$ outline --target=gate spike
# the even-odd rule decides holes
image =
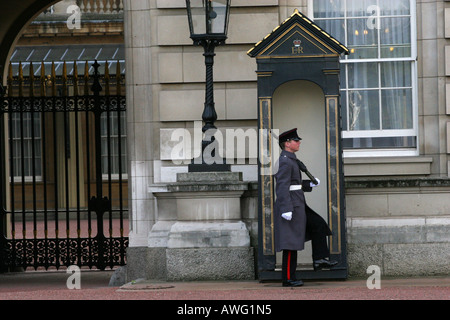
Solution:
[[[7,85],[8,95],[9,97],[13,96],[13,71],[12,64],[10,61],[8,77],[7,78]]]
[[[51,72],[50,82],[52,87],[52,96],[56,96],[56,74],[54,61],[52,61]]]
[[[35,93],[34,92],[34,71],[33,64],[34,63],[30,62],[30,69],[29,73],[30,85],[30,90],[29,95],[30,97],[34,97]]]
[[[46,79],[45,72],[45,66],[44,62],[41,62],[41,67],[40,84],[40,93],[42,97],[46,96],[45,79]]]
[[[62,96],[67,96],[68,94],[67,89],[68,91],[67,82],[67,68],[66,61],[64,61],[63,64],[62,81]]]
[[[93,91],[94,95],[98,96],[102,90],[102,85],[101,87],[100,80],[99,69],[100,65],[96,59],[93,65],[92,65],[94,68],[93,85],[92,83],[91,90]]]
[[[106,61],[105,64],[105,76],[104,74],[105,80],[105,95],[109,96],[110,94],[110,79],[108,61]]]
[[[121,81],[122,79],[120,66],[120,62],[118,59],[116,67],[116,95],[121,95]]]
[[[85,64],[84,79],[84,95],[89,95],[89,67],[88,62],[87,60]]]
[[[74,95],[77,96],[78,96],[78,73],[76,60],[75,62],[74,60],[74,64],[73,79]]]
[[[19,82],[19,97],[23,97],[23,73],[22,62],[19,62],[19,74],[18,78]]]

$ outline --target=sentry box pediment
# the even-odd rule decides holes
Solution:
[[[247,53],[250,57],[261,58],[298,58],[316,56],[326,57],[327,56],[334,56],[349,53],[348,49],[342,44],[301,13],[296,9],[292,15],[263,39],[259,42],[251,49]]]

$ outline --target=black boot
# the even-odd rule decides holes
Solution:
[[[283,287],[296,287],[304,285],[302,280],[297,280],[295,275],[296,271],[297,263],[297,251],[291,250],[283,250],[282,271],[282,283]]]
[[[336,261],[331,261],[325,258],[317,260],[314,260],[313,265],[314,271],[318,271],[324,269],[329,269],[338,264],[338,262]]]
[[[283,281],[283,282],[282,286],[285,287],[296,287],[303,286],[303,284],[304,284],[302,280],[286,280],[288,281]]]

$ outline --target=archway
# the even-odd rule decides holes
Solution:
[[[22,30],[37,16],[49,6],[60,1],[58,0],[21,0],[20,2],[16,1],[2,1],[0,4],[0,75],[3,75],[3,79],[5,79],[9,58],[11,54],[12,49],[20,36]]]
[[[90,5],[99,1],[95,0],[77,1],[68,0],[64,1],[40,1],[42,7],[36,7],[34,2],[27,8],[19,6],[13,26],[28,35],[19,40],[20,34],[8,33],[15,45],[4,50],[12,67],[3,71],[8,74],[8,92],[2,103],[0,129],[1,196],[0,233],[1,261],[7,268],[23,267],[46,268],[74,264],[102,269],[124,263],[128,232],[123,223],[127,210],[126,169],[126,121],[125,117],[123,32],[121,38],[121,50],[114,48],[113,52],[121,52],[115,60],[106,43],[109,38],[103,35],[101,44],[93,45],[89,43],[91,37],[87,31],[97,15],[111,14],[112,3],[119,17],[119,0],[99,0],[110,5],[103,7]],[[76,3],[82,25],[87,25],[74,38],[67,23],[68,8]],[[55,5],[32,24],[25,17],[38,15],[50,5]],[[109,30],[106,21],[99,29]],[[0,44],[6,47],[9,42],[4,39]],[[88,257],[82,252],[96,252]],[[48,36],[41,39],[41,34],[46,32]],[[123,25],[117,18],[115,23]]]

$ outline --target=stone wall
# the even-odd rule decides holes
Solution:
[[[450,271],[450,216],[450,181],[446,179],[434,179],[420,178],[414,179],[380,178],[376,180],[347,179],[346,188],[349,274],[356,276],[365,275],[368,265],[378,265],[383,275],[396,276],[448,275]]]
[[[365,276],[368,265],[375,264],[380,266],[384,275],[423,275],[448,274],[450,213],[449,204],[449,112],[447,55],[449,1],[418,1],[416,10],[417,20],[417,95],[418,107],[416,111],[419,145],[418,154],[410,157],[364,157],[344,158],[345,165],[349,271],[351,275]],[[151,230],[165,232],[172,221],[157,215],[157,202],[149,185],[174,183],[177,173],[187,171],[187,158],[180,157],[181,164],[175,164],[171,158],[169,141],[174,131],[180,128],[195,130],[195,121],[200,121],[203,107],[204,81],[204,66],[201,48],[193,46],[189,38],[184,0],[124,0],[125,36],[127,59],[128,143],[130,162],[129,178],[130,220],[130,253],[130,261],[138,267],[134,269],[146,276],[153,276],[148,264],[163,264],[160,247],[149,247]],[[216,124],[220,128],[256,128],[256,63],[245,54],[256,43],[292,14],[295,7],[308,15],[308,0],[233,0],[227,45],[217,48],[214,71],[216,107],[219,119]],[[232,166],[232,171],[240,171],[251,187],[241,196],[242,219],[250,233],[251,245],[257,244],[257,205],[255,194],[257,175],[255,159],[245,156],[241,163]]]

